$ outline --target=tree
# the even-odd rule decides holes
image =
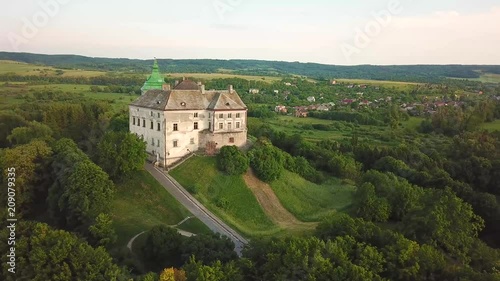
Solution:
[[[108,214],[101,213],[97,217],[94,224],[89,227],[90,237],[90,241],[92,241],[92,244],[96,246],[106,246],[115,242],[117,238],[117,236],[112,225],[112,220]]]
[[[239,269],[234,262],[223,264],[219,261],[215,261],[209,265],[204,265],[202,262],[198,261],[193,257],[191,257],[188,263],[183,267],[186,273],[187,281],[242,281],[243,277]]]
[[[114,185],[103,170],[89,160],[86,160],[75,164],[72,172],[66,180],[64,186],[64,190],[59,200],[59,205],[60,211],[64,213],[66,218],[66,224],[71,228],[83,225],[86,229],[94,217],[95,219],[99,214],[108,212],[114,193]]]
[[[383,222],[387,221],[391,213],[391,207],[385,198],[381,198],[377,197],[374,186],[370,183],[365,183],[358,187],[356,192],[354,196],[355,199],[353,205],[355,206],[357,215],[362,218],[370,221]]]
[[[44,201],[47,194],[47,187],[45,181],[47,175],[46,166],[52,153],[51,148],[43,141],[36,140],[27,144],[18,146],[14,148],[3,151],[3,156],[0,160],[0,167],[2,170],[2,180],[4,188],[1,194],[5,195],[7,190],[8,182],[12,182],[7,178],[8,174],[15,174],[15,180],[10,186],[16,190],[16,211],[19,216],[23,216],[33,211],[34,204],[40,201]],[[10,168],[16,169],[11,173],[8,169]]]
[[[50,142],[52,139],[52,133],[53,135],[52,129],[48,126],[42,123],[36,121],[32,121],[27,124],[27,126],[14,128],[11,133],[7,138],[10,143],[16,145],[25,144],[29,143],[32,139],[37,139]]]
[[[11,134],[12,130],[17,127],[21,127],[26,125],[27,121],[21,116],[17,114],[12,111],[0,111],[0,147],[4,148],[9,146],[9,142],[7,139],[8,135]]]
[[[159,281],[186,281],[186,278],[185,273],[183,270],[179,270],[174,268],[165,268],[161,273],[159,279]]]
[[[159,225],[152,228],[147,234],[146,241],[142,250],[146,258],[154,265],[160,268],[164,268],[168,266],[177,266],[181,264],[181,245],[183,244],[184,238],[178,233],[176,229],[163,225]]]
[[[116,179],[129,176],[135,171],[142,169],[147,157],[146,150],[146,143],[135,135],[127,132],[119,132],[109,131],[104,136],[102,140],[98,143],[97,150],[97,163],[109,174],[112,179]]]
[[[125,279],[126,275],[118,266],[114,264],[111,258],[103,247],[93,248],[75,235],[62,230],[54,230],[45,224],[28,221],[22,221],[17,225],[16,232],[16,275],[6,271],[7,267],[3,266],[0,275],[0,279],[8,281],[15,280],[82,280],[97,281],[120,280]],[[6,228],[0,229],[0,237],[6,241],[10,231]],[[4,253],[8,253],[9,246],[5,243],[0,243],[0,250]],[[1,258],[2,264],[6,265],[8,257],[3,254]]]
[[[54,182],[49,189],[49,194],[47,200],[52,218],[57,220],[56,224],[58,224],[69,229],[74,230],[78,227],[81,232],[87,234],[88,227],[92,224],[94,219],[100,214],[108,212],[114,193],[114,185],[105,172],[98,166],[91,161],[77,146],[75,142],[69,139],[62,139],[53,144],[54,155],[52,163],[53,177]]]
[[[237,146],[223,146],[220,150],[219,154],[217,156],[217,163],[219,170],[220,170],[230,175],[240,175],[246,172],[249,165],[249,161],[245,154],[239,150]]]
[[[407,236],[412,238],[421,243],[428,244],[441,249],[466,263],[469,259],[467,254],[484,225],[483,220],[473,212],[472,208],[469,204],[464,202],[459,198],[448,188],[441,190],[426,190],[419,203],[414,209],[410,210],[403,220],[404,231]]]
[[[237,258],[237,256],[234,250],[235,245],[229,238],[218,234],[199,234],[185,239],[181,248],[183,260],[188,261],[189,257],[195,256],[197,260],[203,263],[208,264],[216,260],[223,262],[228,262]]]
[[[249,152],[250,164],[255,173],[257,177],[266,182],[270,182],[279,178],[283,170],[283,157],[281,151],[268,142],[263,142],[254,148]]]

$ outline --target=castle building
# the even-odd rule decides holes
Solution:
[[[130,131],[142,138],[147,144],[147,151],[153,161],[164,167],[168,167],[190,153],[201,150],[211,155],[223,146],[229,145],[244,146],[247,140],[247,108],[237,93],[230,84],[225,90],[206,90],[203,84],[184,79],[180,82],[173,85],[165,83],[155,59],[152,74],[148,78],[141,89],[142,95],[129,105]]]

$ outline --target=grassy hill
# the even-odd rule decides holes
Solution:
[[[352,201],[352,197],[355,190],[354,186],[342,183],[337,179],[333,179],[321,185],[315,184],[304,179],[297,174],[285,171],[282,178],[287,180],[279,180],[271,183],[271,187],[275,194],[286,209],[291,212],[294,216],[302,221],[311,222],[315,222],[319,221],[324,217],[339,211],[344,212],[348,211]]]
[[[241,176],[228,176],[221,173],[217,170],[215,163],[215,158],[209,157],[192,157],[174,170],[170,172],[173,177],[199,200],[204,205],[227,223],[234,227],[244,234],[248,236],[268,235],[280,231],[265,214],[252,193],[247,187]]]
[[[299,233],[312,230],[317,222],[323,217],[334,213],[347,211],[351,203],[354,187],[342,184],[337,180],[333,180],[323,185],[317,185],[307,181],[296,174],[285,172],[281,179],[269,184],[263,183],[253,176],[250,172],[243,176],[230,176],[222,174],[216,167],[215,158],[198,156],[191,158],[169,173],[208,208],[221,218],[247,236],[252,237],[266,235],[284,235],[288,233]]]
[[[131,238],[142,231],[146,231],[156,225],[175,225],[192,214],[186,209],[173,197],[146,171],[140,171],[131,177],[117,184],[117,191],[111,207],[114,227],[118,235],[117,247],[124,247]],[[202,222],[195,218],[193,218],[180,225],[178,228],[195,233],[212,233]]]

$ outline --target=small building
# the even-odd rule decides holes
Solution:
[[[280,105],[279,105],[275,107],[275,112],[280,113],[284,113],[286,114],[288,112],[286,106]]]
[[[313,96],[311,96],[307,98],[307,101],[310,102],[316,102],[316,98]]]

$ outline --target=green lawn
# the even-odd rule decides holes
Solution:
[[[245,235],[252,237],[277,233],[279,229],[265,214],[251,191],[246,185],[242,176],[228,176],[223,174],[217,170],[215,158],[197,156],[191,158],[169,173],[190,192],[196,191],[194,195],[201,203],[227,223],[232,226]]]
[[[354,129],[345,127],[343,122],[313,118],[299,118],[292,116],[277,116],[277,117],[264,120],[257,118],[249,117],[248,121],[250,125],[264,122],[269,125],[275,130],[282,131],[288,134],[299,134],[307,140],[315,142],[328,139],[337,140],[345,138],[351,138],[354,131]],[[358,125],[355,129],[358,134],[360,140],[369,140],[370,142],[382,145],[394,145],[393,140],[388,138],[388,127],[364,125]],[[336,122],[342,128],[346,128],[333,131],[326,131],[311,129],[304,129],[303,126],[308,125],[319,124],[336,125]]]
[[[280,179],[271,183],[271,187],[285,208],[297,218],[302,221],[308,221],[315,222],[319,221],[324,217],[338,211],[341,212],[347,211],[351,203],[355,187],[349,185],[341,184],[339,179],[330,179],[327,183],[320,185],[315,184],[304,179],[297,175],[286,170]]]
[[[500,120],[494,120],[496,121],[485,123],[483,123],[481,127],[482,129],[487,130],[492,132],[493,131],[500,131]]]
[[[186,209],[173,197],[146,171],[140,171],[133,176],[122,183],[118,183],[114,201],[111,207],[114,224],[114,227],[118,235],[117,247],[121,247],[126,245],[130,238],[143,231],[148,230],[154,226],[159,224],[170,225],[174,225],[192,214]],[[210,233],[210,230],[202,222],[195,218],[192,218],[185,223],[179,226],[179,228],[190,232],[199,233]]]

